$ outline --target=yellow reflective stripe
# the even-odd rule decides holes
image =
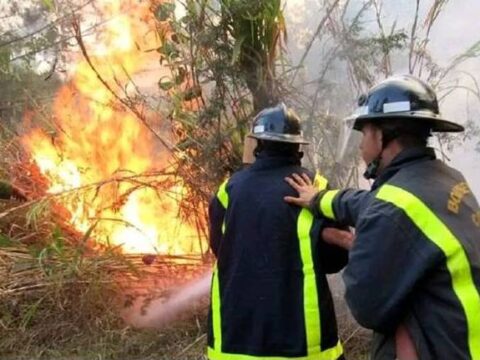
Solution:
[[[340,342],[335,346],[322,352],[318,352],[310,353],[306,356],[302,357],[282,357],[260,356],[255,356],[240,354],[223,353],[209,347],[207,353],[207,357],[211,360],[293,360],[336,360],[343,354],[343,350],[342,346]]]
[[[302,209],[297,220],[297,231],[299,242],[301,258],[303,265],[304,285],[303,283],[304,313],[307,347],[308,354],[310,349],[320,345],[321,341],[321,336],[320,315],[316,282],[316,278],[314,269],[311,242],[310,231],[312,227],[314,219],[312,213],[307,209]]]
[[[214,348],[208,348],[207,356],[211,360],[286,360],[290,359],[305,360],[336,360],[343,354],[343,350],[340,340],[335,347],[320,351],[321,337],[320,312],[313,261],[310,233],[314,220],[312,214],[306,209],[302,209],[299,216],[297,224],[297,230],[300,246],[301,257],[303,265],[304,281],[304,310],[307,344],[307,356],[301,357],[278,357],[252,356],[241,354],[222,353],[221,311],[221,304],[220,289],[217,264],[215,266],[213,274],[212,289],[212,322],[214,338]],[[228,195],[225,190],[226,181],[221,187],[217,195],[219,199],[226,208],[228,207]],[[222,230],[224,231],[225,224]]]
[[[405,211],[407,215],[424,234],[429,239],[441,249],[446,257],[447,267],[450,273],[452,280],[452,287],[462,306],[465,313],[468,331],[468,341],[470,352],[472,359],[480,359],[480,296],[473,281],[472,272],[469,262],[462,244],[448,228],[422,201],[412,194],[400,188],[390,185],[384,185],[377,194],[377,198],[389,202]]]
[[[343,353],[343,347],[340,341],[339,340],[336,346],[326,350],[322,351],[319,359],[324,360],[335,360],[339,358]]]
[[[212,321],[214,344],[214,348],[221,352],[222,346],[221,306],[220,285],[218,275],[218,268],[216,262],[213,273],[211,301],[212,311]],[[226,190],[228,179],[222,183],[217,193],[217,197],[220,202],[225,209],[225,211],[228,207],[229,200],[229,196]],[[226,229],[226,224],[224,218],[222,225],[222,234],[224,234]]]
[[[328,180],[317,172],[315,175],[314,182],[313,184],[315,188],[319,190],[319,191],[326,190],[328,185]]]
[[[330,219],[335,220],[335,216],[333,208],[333,202],[334,198],[339,191],[340,190],[332,190],[324,193],[320,201],[319,206],[321,214]]]
[[[214,345],[215,349],[221,350],[222,346],[221,316],[220,307],[220,302],[221,302],[219,286],[218,271],[217,265],[216,263],[213,272],[211,300],[212,312],[212,323],[213,329]]]
[[[216,196],[222,205],[225,209],[228,207],[228,194],[226,190],[227,182],[228,184],[228,180],[229,179],[225,180],[219,188],[219,189]]]

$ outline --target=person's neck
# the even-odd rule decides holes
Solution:
[[[388,144],[388,145],[382,152],[381,156],[381,160],[379,169],[379,173],[383,172],[384,169],[388,167],[395,158],[405,149],[398,141],[394,140]]]

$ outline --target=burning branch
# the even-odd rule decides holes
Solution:
[[[81,31],[81,27],[77,19],[72,20],[72,25],[74,32],[76,40],[84,57],[91,69],[95,74],[97,78],[102,84],[110,93],[113,97],[131,111],[142,124],[160,141],[163,146],[173,154],[175,154],[176,147],[170,144],[159,135],[150,125],[143,114],[136,107],[134,103],[127,98],[126,99],[121,97],[111,88],[109,84],[101,75],[97,70],[90,58],[86,49],[83,39]]]

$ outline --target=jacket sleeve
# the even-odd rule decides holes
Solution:
[[[315,216],[326,218],[347,226],[353,226],[357,223],[360,211],[367,206],[370,198],[370,191],[364,190],[344,189],[346,190],[332,190],[322,191],[311,201],[310,209]]]
[[[348,251],[337,246],[326,243],[321,237],[323,228],[330,227],[341,228],[338,223],[322,219],[320,222],[320,237],[318,245],[318,255],[321,266],[323,272],[329,274],[335,273],[344,268],[348,261]],[[325,191],[330,189],[327,179],[317,172],[314,175],[309,173],[309,176],[313,179],[313,183],[316,188],[321,191]],[[347,230],[349,229],[343,226],[343,230]]]
[[[218,250],[223,236],[225,220],[226,210],[228,206],[229,198],[227,191],[228,178],[219,188],[215,196],[211,200],[209,206],[209,234],[210,246],[213,252],[216,257],[218,256]]]
[[[434,251],[429,247],[419,233],[408,232],[404,221],[410,221],[403,215],[389,216],[382,212],[376,211],[367,211],[360,221],[356,229],[356,239],[349,255],[349,263],[343,274],[346,290],[345,297],[354,317],[362,326],[382,333],[393,331],[405,315],[405,309],[409,307],[409,297],[415,285],[438,258],[439,254]]]
[[[210,246],[216,258],[218,254],[218,250],[222,237],[222,229],[225,213],[226,212],[222,205],[215,195],[210,202],[209,207],[209,236]]]

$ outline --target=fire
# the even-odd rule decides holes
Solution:
[[[23,142],[41,171],[50,183],[49,193],[66,193],[58,198],[62,205],[70,212],[70,223],[82,232],[90,231],[95,239],[102,242],[121,246],[127,252],[172,254],[199,253],[202,247],[197,228],[180,218],[179,201],[188,194],[181,179],[167,174],[162,174],[157,170],[175,170],[170,154],[160,148],[151,132],[128,110],[118,105],[118,100],[99,80],[84,57],[78,56],[77,60],[71,67],[72,73],[67,84],[60,89],[53,104],[54,119],[57,125],[55,135],[49,135],[43,130],[33,130],[23,138]],[[122,86],[128,93],[133,85],[131,79],[137,73],[158,60],[156,53],[144,51],[159,47],[153,27],[155,21],[147,3],[127,0],[117,1],[96,1],[96,11],[100,10],[107,21],[100,35],[88,43],[89,57],[97,71],[109,84],[121,93]]]

